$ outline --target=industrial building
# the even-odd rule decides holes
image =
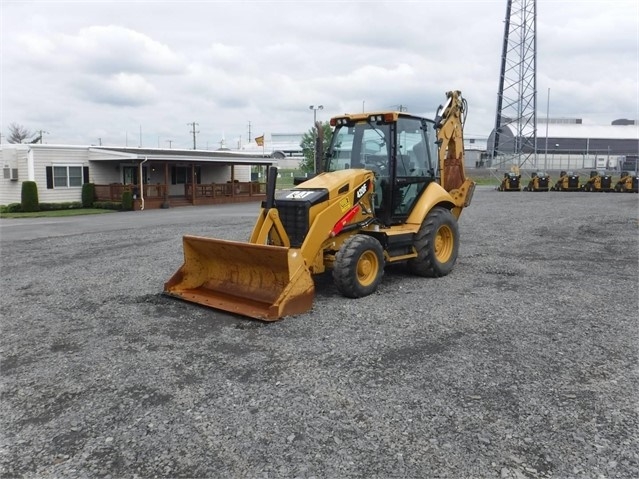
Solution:
[[[558,170],[603,169],[622,171],[636,171],[639,152],[639,126],[634,120],[617,120],[608,125],[586,125],[579,119],[551,119],[547,122],[538,122],[537,128],[536,143],[532,134],[523,139],[515,139],[512,125],[506,125],[499,129],[499,148],[500,156],[492,158],[486,155],[486,167],[501,167],[513,162],[512,156],[518,141],[522,143],[521,151],[527,155],[523,164],[516,165],[523,169],[534,170]],[[488,140],[488,145],[492,147],[495,141],[495,133],[493,129]]]

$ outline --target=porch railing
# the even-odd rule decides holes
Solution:
[[[264,195],[266,191],[266,184],[257,182],[238,182],[232,183],[229,182],[225,183],[195,184],[195,198],[205,197],[238,196],[243,196]],[[192,184],[185,184],[185,196],[189,199],[192,195]]]
[[[95,184],[95,194],[97,201],[112,201],[117,202],[121,201],[123,192],[126,190],[131,190],[136,185],[125,185],[117,183],[112,184],[104,185]]]
[[[254,182],[228,182],[224,183],[195,184],[195,198],[213,197],[244,196],[264,195],[266,192],[266,183]],[[139,198],[139,185],[131,184],[126,185],[113,183],[106,185],[95,185],[95,192],[97,201],[121,201],[123,192],[128,190]],[[143,193],[145,198],[149,199],[156,198],[164,198],[169,190],[170,185],[162,184],[145,184]],[[192,197],[192,184],[184,184],[184,197],[188,199]]]

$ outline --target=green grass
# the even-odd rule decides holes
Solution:
[[[476,178],[472,176],[472,174],[468,176],[478,185],[493,185],[497,186],[500,184],[500,180],[494,177],[482,177]]]
[[[293,181],[295,176],[304,176],[304,174],[301,170],[291,169],[281,169],[277,171],[279,176],[278,176],[276,184],[276,189],[286,189],[294,187]]]
[[[491,185],[498,186],[501,180],[498,178],[485,171],[480,171],[467,169],[465,173],[467,177],[471,178],[478,185]],[[277,189],[287,189],[293,187],[293,176],[305,176],[300,170],[283,169],[278,171],[279,175],[280,175],[277,180]]]
[[[34,212],[22,213],[5,213],[7,212],[0,213],[0,218],[8,218],[17,219],[21,218],[60,217],[64,217],[84,215],[115,213],[116,211],[112,210],[88,208],[82,208],[80,209],[72,209],[58,210]]]

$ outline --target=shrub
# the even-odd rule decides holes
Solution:
[[[92,208],[95,198],[95,184],[91,183],[84,183],[82,187],[82,206],[85,208]]]
[[[93,203],[93,207],[99,209],[120,210],[122,209],[122,205],[120,202],[104,201],[97,201]]]
[[[7,205],[2,207],[1,212],[6,213],[17,213],[22,212],[22,207],[21,203],[11,203]]]
[[[40,211],[66,210],[67,209],[79,209],[83,207],[82,202],[71,202],[49,203],[39,203]]]
[[[122,210],[126,211],[130,211],[133,210],[133,195],[131,191],[129,190],[125,190],[122,194]]]
[[[39,203],[38,196],[37,185],[35,181],[23,181],[22,184],[21,198],[22,212],[34,212],[39,211]]]

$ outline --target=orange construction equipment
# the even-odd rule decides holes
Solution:
[[[614,188],[614,192],[630,192],[639,193],[639,175],[624,171],[621,175]]]
[[[396,111],[346,114],[330,119],[334,129],[323,172],[291,189],[276,191],[277,169],[270,168],[267,180],[267,195],[248,243],[186,235],[183,239],[184,263],[164,286],[164,293],[184,300],[241,315],[268,321],[308,311],[312,307],[314,295],[313,275],[332,270],[334,282],[344,296],[358,298],[376,291],[387,263],[406,262],[412,274],[430,277],[444,276],[451,271],[456,261],[459,247],[458,220],[463,208],[468,207],[476,184],[464,174],[463,126],[468,106],[459,91],[449,91],[445,105],[440,107],[434,120]]]
[[[597,171],[591,171],[590,176],[586,182],[582,187],[583,190],[587,192],[609,192],[614,190],[612,183],[612,176],[605,173],[601,173]]]

